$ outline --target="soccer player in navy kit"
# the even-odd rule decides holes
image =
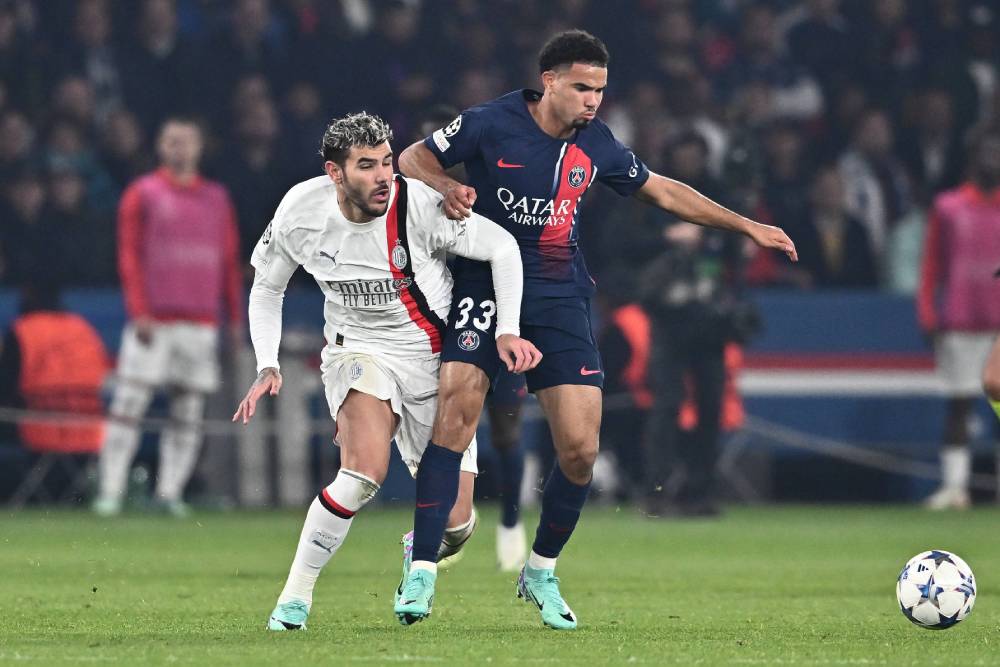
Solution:
[[[780,228],[757,223],[724,208],[681,183],[653,173],[595,117],[607,84],[608,51],[598,37],[573,29],[556,35],[541,50],[539,61],[543,91],[520,90],[467,110],[445,127],[405,150],[399,160],[400,170],[444,194],[443,211],[451,219],[465,218],[473,209],[507,229],[519,243],[525,275],[521,317],[522,335],[533,341],[544,357],[535,369],[526,374],[529,391],[536,394],[551,429],[557,460],[543,491],[540,520],[530,555],[519,577],[517,594],[538,606],[544,624],[557,629],[575,629],[578,620],[563,599],[554,572],[556,560],[575,527],[589,491],[601,419],[603,371],[591,327],[591,297],[595,288],[577,244],[580,201],[596,180],[623,196],[634,196],[689,222],[744,233],[761,247],[779,249],[796,261],[795,245]],[[434,456],[431,470],[426,453],[418,472],[413,564],[426,569],[433,562],[457,488],[460,456],[474,434],[485,396],[501,365],[490,344],[495,317],[495,304],[488,265],[461,260],[456,264],[452,308],[443,345],[438,408],[429,450],[449,450],[454,456]],[[434,578],[411,578],[397,611],[420,617],[433,601]],[[445,174],[446,168],[464,162],[470,186],[462,184]]]

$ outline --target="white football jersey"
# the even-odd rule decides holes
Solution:
[[[440,195],[422,182],[396,175],[390,187],[389,207],[384,215],[364,224],[346,220],[338,206],[336,184],[325,174],[295,185],[286,195],[253,252],[251,264],[267,285],[282,292],[295,269],[300,265],[315,278],[325,296],[325,335],[328,345],[347,350],[413,357],[439,353],[451,301],[452,279],[446,265],[447,253],[466,254],[474,245],[479,224],[494,224],[475,214],[463,221],[451,221],[442,213]]]

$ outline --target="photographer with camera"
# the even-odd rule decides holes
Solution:
[[[643,454],[645,472],[643,510],[649,516],[713,516],[719,513],[715,493],[715,471],[720,433],[720,419],[726,375],[724,349],[728,342],[746,340],[757,328],[756,312],[738,297],[745,242],[739,236],[673,219],[663,229],[664,250],[646,266],[640,277],[639,296],[652,321],[652,358],[648,377],[655,398],[644,437]],[[707,146],[701,135],[691,132],[679,135],[667,148],[667,160],[670,176],[689,184],[719,202],[721,186],[707,174]],[[697,425],[689,434],[682,434],[677,424],[680,405],[688,392],[694,400],[698,416]]]

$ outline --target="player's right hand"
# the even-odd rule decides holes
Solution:
[[[508,371],[515,373],[523,373],[536,367],[542,358],[542,354],[530,341],[511,334],[503,334],[497,338],[496,343],[500,358],[506,364]]]
[[[261,370],[234,414],[231,421],[236,422],[242,418],[243,424],[247,424],[255,413],[257,401],[266,394],[277,397],[282,383],[282,378],[277,368],[269,367]]]
[[[471,216],[472,208],[477,198],[477,194],[474,188],[467,185],[457,184],[447,190],[442,201],[442,209],[447,218],[454,220],[462,220]]]
[[[135,319],[133,323],[136,332],[136,336],[138,340],[142,345],[147,346],[152,342],[154,330],[154,321],[151,317],[141,316]]]

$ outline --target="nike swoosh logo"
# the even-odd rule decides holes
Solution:
[[[497,162],[497,166],[501,168],[522,168],[526,165],[520,164],[514,164],[505,162],[502,156]]]
[[[416,505],[417,508],[428,508],[437,506],[441,504],[440,502],[428,503],[423,503],[417,502]]]
[[[561,618],[562,618],[567,621],[572,622],[575,620],[572,615],[573,614],[567,613],[562,613],[564,614],[560,614]]]
[[[603,373],[600,369],[594,370],[587,369],[584,365],[580,370],[580,374],[583,376],[586,376]]]

